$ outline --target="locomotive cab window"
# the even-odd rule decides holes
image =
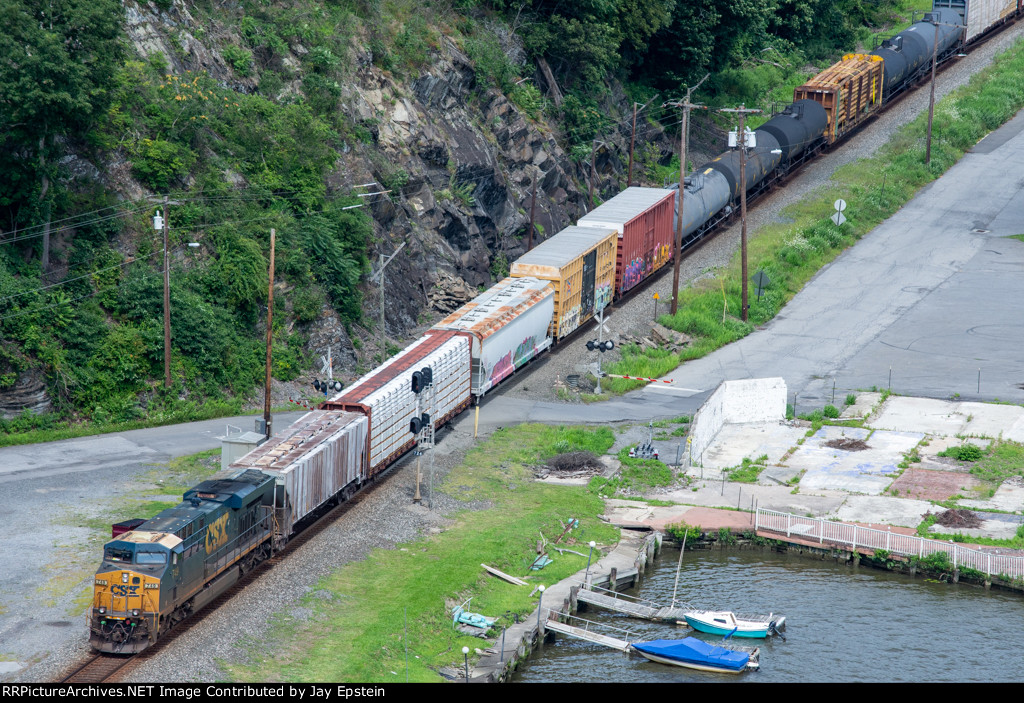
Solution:
[[[140,564],[167,564],[167,555],[162,552],[150,552],[139,552],[136,554],[135,563]]]
[[[105,549],[104,558],[109,561],[122,562],[132,562],[132,552],[130,549],[116,548],[109,547]]]

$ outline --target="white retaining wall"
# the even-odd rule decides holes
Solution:
[[[785,420],[787,396],[787,388],[783,378],[748,379],[723,382],[695,415],[691,426],[689,456],[699,458],[711,444],[718,433],[725,424],[780,421]]]

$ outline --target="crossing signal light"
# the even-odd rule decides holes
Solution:
[[[614,347],[614,342],[611,340],[607,340],[599,343],[596,339],[588,341],[586,346],[589,351],[601,351],[599,352],[611,351]]]

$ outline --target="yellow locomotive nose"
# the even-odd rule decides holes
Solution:
[[[132,651],[124,649],[124,643],[135,642],[141,637],[145,642],[156,630],[159,614],[159,579],[126,570],[98,573],[95,579],[91,629],[95,647],[103,651]]]

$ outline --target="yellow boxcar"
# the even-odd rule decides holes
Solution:
[[[510,277],[530,277],[550,281],[555,288],[554,314],[548,333],[558,340],[568,335],[610,303],[613,293],[618,232],[610,228],[569,226],[524,255],[511,265]]]
[[[833,143],[868,117],[878,108],[882,101],[883,59],[878,56],[863,54],[846,54],[842,59],[801,86],[794,90],[794,101],[809,99],[819,103],[825,108],[828,120],[825,136],[829,143]]]

